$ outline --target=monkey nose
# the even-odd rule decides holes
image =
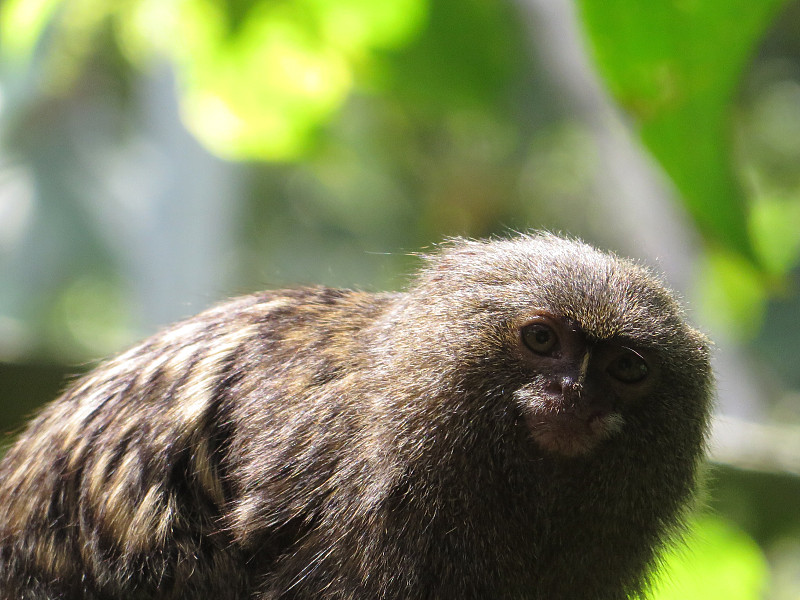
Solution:
[[[573,377],[569,376],[565,376],[557,379],[551,379],[546,385],[546,392],[561,399],[566,402],[573,403],[579,400],[583,394],[583,384]]]
[[[567,411],[582,419],[589,419],[610,413],[615,410],[614,398],[595,387],[590,380],[583,382],[574,377],[568,375],[555,378],[548,381],[545,386],[545,393],[550,396],[555,406]]]

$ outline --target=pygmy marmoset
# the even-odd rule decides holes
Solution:
[[[307,287],[238,298],[160,332],[81,378],[33,421],[0,463],[0,587],[2,598],[30,600],[115,599],[469,600],[473,599],[620,600],[643,589],[659,548],[678,528],[695,486],[707,428],[712,383],[707,339],[688,325],[674,296],[645,267],[547,233],[486,242],[455,240],[431,257],[403,293],[374,293]]]

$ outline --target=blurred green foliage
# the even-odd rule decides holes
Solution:
[[[742,337],[750,337],[758,331],[768,295],[800,257],[800,233],[797,199],[784,201],[748,197],[747,183],[736,170],[734,107],[746,69],[785,0],[738,0],[665,2],[660,0],[643,2],[579,0],[582,17],[600,71],[612,95],[632,119],[644,142],[676,184],[685,206],[711,242],[701,281],[706,316]]]
[[[730,110],[745,67],[783,0],[764,0],[758,3],[746,0],[665,2],[658,0],[644,2],[581,0],[579,4],[599,68],[612,94],[634,120],[644,141],[677,185],[688,208],[702,229],[723,243],[749,255],[751,245],[747,233],[745,200],[735,179],[731,148],[732,131]]]
[[[188,128],[210,149],[225,158],[297,161],[318,150],[318,138],[354,93],[379,94],[426,109],[455,111],[471,107],[486,110],[512,74],[513,57],[520,52],[509,29],[509,7],[503,3],[412,0],[291,0],[285,1],[139,0],[111,3],[93,0],[6,0],[0,8],[0,53],[10,64],[25,64],[46,50],[39,84],[54,93],[74,84],[102,36],[109,36],[123,59],[141,67],[165,56],[176,67],[183,118]],[[675,183],[686,208],[708,240],[708,259],[703,266],[703,304],[709,318],[739,335],[752,337],[759,329],[766,302],[800,258],[800,198],[767,188],[750,163],[737,171],[733,106],[744,74],[762,38],[786,0],[646,2],[579,0],[580,15],[599,70],[612,95],[632,120],[643,141]]]
[[[763,597],[767,587],[769,570],[763,553],[755,542],[745,533],[730,523],[717,517],[705,516],[691,522],[684,544],[675,545],[664,554],[663,563],[650,595],[651,600],[755,600]]]
[[[342,0],[334,3],[323,0],[295,0],[288,2],[256,2],[197,0],[162,2],[144,0],[112,3],[95,0],[54,1],[35,3],[13,0],[4,4],[0,33],[5,52],[17,60],[30,59],[48,16],[58,14],[59,25],[50,55],[51,85],[62,86],[81,69],[100,30],[109,25],[124,56],[140,65],[158,54],[169,57],[178,68],[185,123],[210,149],[228,158],[297,159],[307,150],[310,136],[342,106],[353,86],[356,71],[369,69],[377,51],[408,43],[423,22],[426,8],[426,0]]]
[[[66,97],[98,62],[111,64],[119,79],[164,60],[173,65],[184,124],[209,150],[228,159],[269,164],[246,172],[261,200],[243,209],[240,289],[263,284],[263,257],[297,269],[290,274],[269,270],[270,284],[292,282],[301,271],[309,282],[383,285],[414,259],[395,253],[372,271],[358,272],[344,248],[416,248],[449,234],[487,235],[509,227],[550,226],[566,213],[577,223],[597,220],[596,207],[576,201],[589,193],[597,150],[582,127],[564,118],[560,98],[547,98],[530,111],[532,97],[549,92],[520,84],[536,68],[512,4],[484,0],[142,0],[6,0],[0,4],[0,62],[4,71],[34,72],[28,83],[38,97]],[[577,1],[585,33],[605,85],[679,191],[680,199],[707,242],[700,282],[704,323],[718,323],[734,336],[747,340],[758,335],[769,303],[790,288],[790,275],[800,259],[800,116],[800,85],[776,84],[765,93],[749,94],[741,88],[752,60],[785,0]],[[666,554],[667,568],[652,598],[758,599],[768,576],[763,554],[750,537],[722,520],[706,518],[697,522],[686,547]],[[48,283],[62,288],[54,302],[40,310],[57,346],[102,354],[124,344],[127,294],[109,266],[94,264],[100,254],[85,222],[73,215],[93,273]],[[796,354],[772,347],[777,363],[797,378]],[[52,124],[24,123],[46,138]],[[796,305],[788,305],[786,323],[796,323]],[[46,300],[37,298],[24,308],[33,314]],[[326,268],[352,279],[331,281]],[[536,139],[526,134],[541,126]]]

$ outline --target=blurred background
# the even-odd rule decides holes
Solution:
[[[316,283],[376,290],[401,288],[418,260],[412,255],[454,235],[480,237],[541,228],[569,233],[654,265],[686,300],[692,321],[714,338],[719,394],[707,488],[687,548],[667,554],[667,571],[653,598],[800,599],[800,367],[800,2],[784,0],[500,0],[0,0],[0,428],[13,434],[38,405],[54,397],[70,377],[159,328],[236,294],[282,286]]]

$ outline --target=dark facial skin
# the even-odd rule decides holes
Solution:
[[[688,325],[674,296],[646,268],[572,240],[542,234],[483,242],[455,240],[430,257],[405,292],[376,294],[326,288],[306,288],[259,293],[228,302],[156,334],[77,380],[33,421],[0,463],[0,589],[7,598],[30,600],[366,600],[623,600],[643,591],[660,546],[678,532],[697,483],[713,390],[707,338]]]
[[[656,357],[644,350],[635,348],[633,342],[616,339],[597,341],[588,339],[586,333],[573,321],[542,312],[535,315],[520,328],[520,352],[539,382],[538,402],[530,403],[523,407],[523,412],[534,438],[544,449],[570,456],[576,456],[590,451],[594,446],[620,430],[624,422],[624,407],[643,399],[658,381],[658,366]]]

